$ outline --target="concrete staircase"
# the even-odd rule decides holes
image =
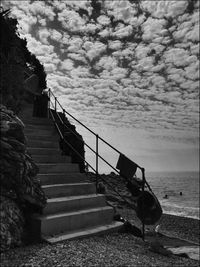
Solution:
[[[42,187],[47,197],[47,205],[44,209],[42,215],[34,214],[31,223],[32,234],[35,240],[42,238],[50,243],[92,235],[118,230],[122,226],[121,222],[113,221],[114,211],[112,207],[106,205],[105,195],[95,193],[95,185],[87,181],[87,177],[85,173],[80,173],[78,164],[71,163],[71,158],[68,156],[62,156],[59,147],[59,138],[54,126],[50,120],[43,118],[32,118],[24,118],[25,132],[28,143],[28,150],[39,167],[39,177],[41,181]]]

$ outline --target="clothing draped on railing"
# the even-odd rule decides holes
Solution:
[[[120,170],[120,175],[125,176],[127,178],[132,178],[135,174],[137,170],[137,164],[129,159],[124,155],[120,153],[119,158],[117,163],[116,168]]]

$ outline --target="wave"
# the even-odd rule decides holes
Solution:
[[[165,203],[163,204],[161,203],[163,210],[164,213],[184,217],[192,218],[200,220],[199,208],[193,207],[185,207],[170,203]]]

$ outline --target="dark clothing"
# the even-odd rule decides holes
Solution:
[[[137,164],[132,161],[122,154],[120,154],[117,164],[116,168],[120,170],[120,174],[121,176],[129,179],[133,177],[133,176],[136,172],[137,168]]]
[[[153,192],[144,191],[138,198],[137,201],[137,208],[136,213],[139,219],[146,225],[152,225],[156,223],[160,218],[162,214],[162,209],[158,200],[154,194],[153,193]]]
[[[128,181],[126,185],[128,189],[131,193],[133,197],[137,197],[139,196],[141,192],[140,187],[137,183],[132,181]]]

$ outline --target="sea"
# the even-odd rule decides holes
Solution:
[[[199,206],[200,202],[199,195],[199,172],[156,172],[154,173],[146,173],[146,179],[148,183],[160,202],[164,213],[185,217],[195,218],[196,219],[200,219],[199,214]]]

